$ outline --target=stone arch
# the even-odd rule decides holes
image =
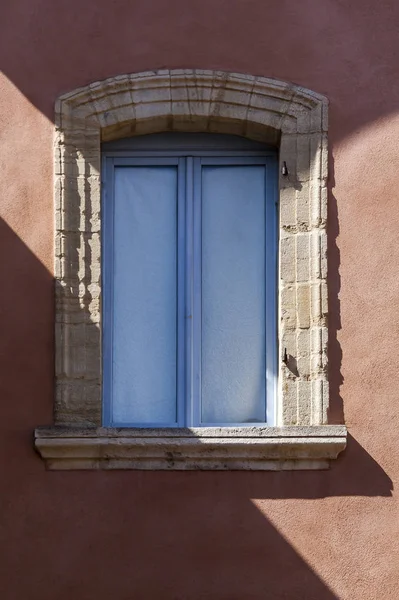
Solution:
[[[55,171],[56,244],[55,251],[56,305],[56,392],[55,423],[101,426],[101,142],[123,137],[168,131],[232,133],[279,146],[281,165],[287,165],[288,175],[280,176],[280,248],[279,281],[280,347],[296,364],[295,370],[280,359],[279,425],[321,425],[327,422],[328,392],[327,367],[327,260],[326,256],[327,184],[327,101],[325,97],[296,85],[251,75],[201,70],[161,70],[118,76],[88,85],[60,97],[56,104]]]

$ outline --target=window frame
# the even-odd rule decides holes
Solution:
[[[250,470],[323,469],[346,447],[347,431],[345,426],[329,424],[327,258],[328,99],[322,95],[293,83],[247,74],[197,69],[164,69],[116,76],[89,84],[59,96],[55,104],[54,178],[55,228],[55,370],[54,425],[36,428],[35,447],[49,469],[246,469]],[[279,394],[278,427],[168,430],[121,430],[101,427],[101,142],[132,136],[167,131],[228,133],[279,146],[279,341],[284,352],[279,355]]]
[[[163,134],[127,139],[104,145],[102,155],[102,274],[103,295],[102,314],[102,424],[107,427],[150,428],[181,427],[255,427],[276,425],[278,401],[278,378],[277,359],[279,350],[277,324],[277,264],[278,232],[277,225],[278,203],[278,165],[276,149],[233,136],[202,134]],[[119,422],[112,419],[113,392],[112,387],[112,332],[113,296],[112,292],[114,228],[113,224],[114,204],[114,169],[128,166],[176,166],[178,186],[177,204],[178,216],[178,241],[177,378],[177,421],[173,423],[161,423]],[[265,421],[240,423],[203,423],[201,419],[201,254],[201,219],[202,207],[201,176],[202,166],[240,166],[265,165],[265,264],[266,304],[265,309],[266,341],[265,374],[266,388]],[[193,315],[189,322],[184,314]]]

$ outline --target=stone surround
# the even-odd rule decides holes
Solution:
[[[283,428],[326,425],[328,402],[327,353],[328,336],[327,275],[327,99],[320,95],[295,85],[261,77],[216,71],[194,70],[162,70],[119,76],[95,83],[61,96],[56,104],[55,169],[56,242],[55,247],[56,309],[56,367],[55,434],[59,426],[98,428],[101,424],[101,142],[130,136],[169,131],[229,133],[280,146],[279,329],[280,352],[279,371],[278,425]],[[43,449],[43,440],[36,446]],[[282,174],[286,165],[288,174]],[[287,361],[282,360],[286,351]]]

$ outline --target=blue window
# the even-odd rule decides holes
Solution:
[[[157,134],[103,144],[103,190],[103,387],[104,425],[119,427],[188,427],[275,424],[277,335],[276,313],[277,282],[277,158],[274,150],[240,137],[208,134]]]

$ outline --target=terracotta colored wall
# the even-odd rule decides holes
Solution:
[[[96,0],[15,0],[2,3],[0,26],[0,220],[0,449],[0,595],[3,600],[70,599],[261,600],[265,599],[366,600],[399,598],[399,533],[398,500],[394,489],[399,476],[399,372],[398,275],[399,252],[399,4],[394,0],[344,2],[340,0]],[[51,422],[53,373],[53,302],[52,125],[54,99],[61,93],[112,75],[164,67],[220,68],[297,82],[330,98],[330,303],[332,420],[341,420],[343,412],[351,435],[348,449],[328,473],[237,473],[47,472],[32,448],[33,427]]]

